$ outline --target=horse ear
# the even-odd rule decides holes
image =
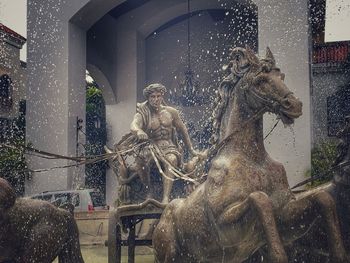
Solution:
[[[269,47],[268,48],[267,46],[266,51],[265,59],[271,61],[274,66],[275,64],[275,59]]]
[[[258,65],[260,64],[260,60],[259,59],[255,54],[253,50],[248,46],[246,45],[245,49],[246,49],[247,58],[252,65]]]

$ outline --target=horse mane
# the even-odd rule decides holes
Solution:
[[[218,96],[215,101],[214,103],[213,112],[211,117],[213,124],[213,133],[211,137],[210,142],[213,146],[219,142],[220,132],[222,124],[222,119],[225,112],[227,108],[229,100],[235,97],[235,88],[237,84],[239,81],[239,79],[235,79],[235,81],[232,81],[231,77],[233,77],[231,73],[228,77],[227,77],[220,83],[218,91]]]
[[[213,124],[213,131],[212,135],[210,139],[210,143],[214,146],[220,141],[220,133],[222,125],[222,119],[226,110],[228,106],[229,101],[234,98],[237,86],[247,85],[246,81],[241,81],[246,78],[247,73],[256,72],[260,67],[260,61],[251,50],[246,49],[239,47],[235,48],[231,49],[230,60],[229,64],[223,67],[228,74],[222,81],[219,86],[218,91],[218,96],[214,103],[213,109],[213,113],[211,117]]]
[[[213,133],[209,142],[214,146],[220,141],[220,132],[222,125],[222,119],[226,110],[227,110],[229,100],[234,99],[236,87],[243,87],[251,85],[252,80],[255,79],[258,72],[269,72],[273,69],[279,69],[275,67],[275,60],[272,53],[267,46],[265,58],[259,59],[255,54],[253,50],[246,46],[245,48],[237,47],[231,49],[229,64],[223,67],[223,68],[228,74],[219,85],[218,92],[218,96],[214,103],[211,119],[213,123]]]

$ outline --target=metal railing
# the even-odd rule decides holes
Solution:
[[[315,45],[313,48],[312,64],[325,63],[340,63],[345,62],[348,60],[350,48],[348,42],[336,42],[338,43],[327,44],[323,44]]]

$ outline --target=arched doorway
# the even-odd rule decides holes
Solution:
[[[142,90],[149,82],[161,82],[167,86],[169,90],[174,90],[173,82],[174,76],[178,73],[179,81],[185,68],[185,57],[179,58],[186,53],[186,48],[182,48],[183,38],[186,34],[183,27],[187,17],[186,1],[172,6],[166,6],[163,1],[163,11],[153,17],[148,16],[146,10],[160,9],[158,1],[147,1],[142,5],[129,11],[122,15],[118,7],[102,18],[87,31],[87,60],[89,64],[97,67],[104,75],[109,84],[116,99],[116,103],[106,103],[106,117],[108,125],[108,143],[110,147],[129,131],[129,126],[135,111],[136,102],[143,101]],[[210,87],[212,96],[222,73],[219,69],[227,55],[228,49],[235,43],[242,45],[247,44],[256,50],[258,38],[257,29],[257,10],[255,5],[244,5],[230,2],[225,8],[217,3],[205,3],[201,1],[193,1],[193,8],[195,16],[191,18],[194,22],[192,31],[197,32],[193,38],[198,40],[193,50],[205,51],[207,57],[201,60],[202,64],[197,64],[197,70],[204,78],[202,84],[206,88]],[[107,171],[107,195],[116,196],[116,179],[112,171]],[[213,31],[207,35],[203,30],[208,28],[202,26],[203,18]],[[193,130],[193,136],[202,141],[203,136]],[[210,109],[210,100],[198,110]],[[212,37],[214,44],[205,46],[206,39]],[[242,41],[233,41],[238,34],[242,37]],[[233,31],[234,23],[238,24],[238,29]],[[182,110],[192,111],[194,107]],[[214,53],[218,54],[215,58],[211,57]],[[187,120],[196,116],[189,115]],[[242,17],[242,21],[233,17]],[[161,67],[162,73],[156,70]],[[172,40],[166,37],[171,35]],[[243,22],[251,19],[249,23]],[[220,40],[225,43],[218,44]],[[174,69],[179,71],[174,74]],[[236,34],[231,34],[231,30]],[[248,32],[238,32],[243,30]]]
[[[109,11],[127,1],[123,0],[106,0],[102,2],[97,0],[83,0],[53,5],[44,1],[39,2],[28,0],[28,13],[28,117],[27,138],[37,147],[47,151],[68,155],[74,155],[76,151],[76,117],[85,118],[85,73],[87,61],[102,70],[112,89],[115,101],[106,107],[106,119],[112,123],[111,142],[119,139],[129,128],[129,124],[134,112],[139,91],[146,81],[146,59],[145,39],[158,28],[175,18],[185,14],[187,10],[186,1],[157,0],[143,1],[142,5],[129,10],[116,18]],[[270,0],[257,0],[253,2],[257,6],[259,23],[258,39],[260,52],[269,45],[286,73],[288,85],[304,102],[304,116],[295,126],[295,139],[298,151],[297,155],[290,156],[289,152],[296,152],[292,144],[282,147],[291,136],[281,136],[282,132],[277,131],[271,138],[268,145],[280,161],[292,163],[286,166],[297,182],[309,164],[310,140],[309,99],[309,70],[306,62],[308,57],[307,12],[307,0],[299,0],[280,2],[276,3]],[[83,171],[73,168],[48,173],[36,174],[31,181],[27,182],[27,194],[48,190],[71,188],[84,178]],[[224,9],[231,5],[233,1],[226,0],[218,1],[192,0],[193,13],[199,10]],[[102,36],[108,37],[108,41],[100,41],[95,37],[95,44],[85,40],[89,30],[97,28],[101,21],[106,22]],[[33,158],[30,165],[35,169],[67,164],[57,160],[40,160]],[[107,183],[112,201],[116,184],[112,175]],[[89,48],[98,47],[97,52],[89,53]],[[238,1],[246,5],[252,5],[252,1]],[[297,169],[293,163],[299,163]]]

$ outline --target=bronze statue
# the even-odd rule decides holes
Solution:
[[[338,134],[337,136],[340,140],[337,146],[337,151],[338,155],[332,166],[335,172],[332,182],[328,183],[324,188],[329,192],[330,192],[336,201],[337,208],[340,221],[341,228],[344,239],[345,244],[347,249],[350,249],[350,224],[349,226],[350,218],[350,116],[346,116],[344,126]]]
[[[344,163],[350,161],[350,152],[349,154],[350,148],[350,116],[346,116],[345,119],[344,127],[337,133],[337,136],[340,140],[337,146],[337,155],[333,164],[332,165],[333,167],[340,166],[344,166],[341,168],[345,169],[349,169],[348,166],[341,165]]]
[[[45,201],[22,198],[16,199],[15,193],[13,189],[5,179],[0,178],[0,262],[29,263],[29,262],[42,263],[50,263],[58,256],[59,262],[72,263],[84,263],[80,249],[78,228],[72,214],[65,210],[56,207]]]
[[[289,125],[302,114],[302,104],[284,84],[284,74],[276,67],[273,55],[268,48],[265,59],[259,59],[250,49],[236,48],[231,51],[231,59],[228,70],[232,76],[225,79],[226,99],[225,106],[220,106],[217,112],[217,136],[213,139],[216,146],[207,180],[185,199],[175,199],[167,206],[153,235],[153,243],[155,250],[156,261],[160,263],[175,262],[242,262],[247,259],[257,250],[266,245],[268,249],[269,263],[287,263],[288,261],[284,246],[302,237],[315,222],[321,222],[326,228],[330,254],[332,263],[349,262],[343,246],[334,200],[328,192],[321,189],[296,195],[291,192],[283,165],[271,159],[265,149],[263,139],[263,113],[270,112],[278,115],[284,124]]]
[[[185,146],[189,152],[194,156],[200,155],[193,147],[186,127],[175,108],[168,106],[164,103],[164,96],[166,92],[166,88],[161,84],[156,83],[148,86],[142,91],[147,101],[137,104],[137,111],[131,124],[131,133],[123,137],[121,141],[116,146],[116,152],[122,152],[127,149],[138,147],[137,154],[134,155],[135,159],[135,165],[128,166],[120,154],[116,158],[119,163],[115,171],[123,188],[120,189],[122,192],[120,197],[127,203],[130,202],[130,182],[135,176],[139,176],[147,192],[147,198],[151,198],[153,193],[150,174],[150,167],[155,163],[162,177],[163,187],[163,192],[162,203],[169,203],[170,195],[172,189],[173,181],[179,177],[185,178],[182,172],[184,167],[182,155],[183,151],[178,143],[178,134],[182,137]],[[186,179],[192,181],[191,177]]]
[[[322,178],[330,173],[333,173],[333,180],[317,187],[311,190],[314,194],[320,191],[326,191],[332,196],[335,202],[340,225],[341,232],[346,250],[349,251],[350,247],[350,174],[350,123],[350,117],[346,116],[344,125],[337,135],[340,140],[337,146],[337,156],[331,168],[324,174],[319,174],[312,178],[307,179],[293,187],[294,188],[299,187],[308,183],[315,179]],[[327,242],[324,242],[327,238],[328,233],[322,224],[315,224],[315,226],[309,229],[303,238],[289,247],[291,262],[328,262],[329,257],[326,252],[328,248]],[[255,258],[260,256],[258,251],[254,257]]]

